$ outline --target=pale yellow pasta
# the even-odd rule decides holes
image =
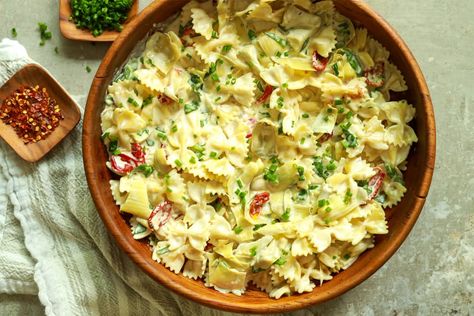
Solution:
[[[224,293],[243,294],[250,282],[273,298],[311,291],[334,274],[349,267],[363,251],[374,246],[374,235],[389,233],[384,208],[395,206],[406,191],[401,170],[405,170],[407,156],[417,137],[410,123],[416,115],[414,107],[404,100],[389,100],[390,91],[405,91],[407,87],[401,72],[389,61],[390,53],[364,30],[336,11],[332,1],[289,0],[217,1],[189,1],[173,23],[150,36],[141,55],[132,59],[109,87],[102,116],[103,139],[110,152],[108,167],[121,178],[110,182],[112,195],[121,211],[132,215],[130,226],[135,239],[148,238],[152,249],[152,258],[172,271],[193,279],[203,278],[205,285]]]

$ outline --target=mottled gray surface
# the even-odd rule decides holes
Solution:
[[[371,5],[397,29],[414,53],[427,79],[434,103],[436,116],[438,144],[436,168],[432,186],[424,210],[409,237],[396,254],[375,274],[365,282],[341,297],[312,309],[315,315],[474,315],[474,209],[472,188],[474,184],[474,133],[471,126],[474,122],[474,65],[472,58],[474,47],[474,0],[425,0],[421,1],[405,0],[367,0]],[[74,42],[63,39],[58,30],[58,6],[55,0],[40,0],[18,1],[0,0],[0,38],[10,35],[10,28],[17,27],[19,41],[27,48],[32,58],[44,65],[80,102],[84,103],[94,72],[109,45]],[[35,297],[0,295],[0,315],[10,315],[15,306],[22,305],[21,314],[38,314],[44,311]],[[36,28],[37,21],[47,22],[53,32],[53,39],[43,47],[38,46],[39,38]],[[86,65],[94,70],[90,73],[85,72]],[[294,313],[298,315],[308,314],[308,310]],[[57,46],[59,50],[58,56],[53,50]]]

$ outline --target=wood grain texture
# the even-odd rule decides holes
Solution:
[[[65,120],[60,120],[60,125],[45,139],[36,143],[24,144],[22,140],[17,135],[14,129],[10,126],[5,124],[0,119],[0,137],[4,139],[16,152],[23,159],[30,162],[35,162],[39,160],[68,135],[71,130],[78,124],[81,116],[79,108],[75,102],[58,82],[41,66],[34,64],[29,64],[21,69],[0,88],[0,104],[21,86],[34,86],[38,85],[47,89],[49,96],[56,100],[62,111]]]
[[[229,311],[248,313],[269,313],[295,310],[326,301],[342,294],[365,280],[384,264],[394,253],[409,234],[421,211],[430,186],[435,161],[435,125],[433,109],[427,85],[415,59],[406,45],[396,32],[379,16],[363,2],[359,0],[335,0],[338,10],[367,28],[372,35],[386,46],[392,54],[392,60],[400,69],[405,76],[409,89],[407,96],[408,101],[416,106],[417,113],[414,126],[419,139],[408,158],[408,168],[405,174],[408,190],[401,203],[386,213],[389,220],[389,234],[376,237],[376,247],[362,254],[350,268],[334,276],[334,279],[315,288],[313,292],[282,298],[278,300],[269,298],[267,294],[251,288],[241,297],[221,293],[205,287],[202,281],[195,281],[176,274],[151,259],[150,249],[146,244],[138,242],[132,238],[128,225],[120,214],[111,194],[108,182],[112,176],[105,166],[108,155],[100,139],[100,116],[107,87],[116,71],[126,60],[131,51],[138,42],[144,39],[156,22],[162,21],[178,10],[187,0],[166,0],[153,3],[123,31],[119,38],[115,41],[105,57],[92,84],[87,104],[83,132],[83,149],[86,174],[90,189],[99,213],[107,227],[119,245],[149,276],[175,292],[199,303],[212,307]]]
[[[78,29],[74,23],[74,22],[69,20],[70,15],[71,17],[72,12],[70,4],[70,0],[59,0],[59,20],[60,30],[63,36],[68,39],[82,41],[105,42],[112,42],[119,36],[120,32],[114,31],[104,31],[100,36],[94,37],[90,31]],[[124,27],[137,15],[138,9],[138,0],[135,0],[133,4],[129,13],[128,18],[124,23]]]

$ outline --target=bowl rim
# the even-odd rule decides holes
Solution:
[[[402,55],[402,59],[408,63],[408,67],[414,72],[416,85],[425,111],[424,115],[426,120],[426,151],[420,185],[414,194],[413,207],[410,211],[410,215],[396,236],[391,236],[391,240],[381,257],[374,258],[374,262],[364,268],[353,276],[343,281],[337,290],[324,292],[317,295],[293,295],[291,300],[272,300],[275,302],[261,304],[253,302],[246,305],[232,300],[232,296],[223,294],[217,299],[210,299],[188,287],[168,279],[156,271],[154,267],[147,263],[136,250],[134,245],[121,236],[121,231],[115,223],[110,211],[103,202],[97,179],[95,175],[97,166],[94,153],[91,147],[96,136],[90,132],[94,123],[94,114],[102,105],[97,94],[100,86],[109,83],[105,81],[116,71],[111,62],[122,45],[132,38],[136,28],[146,19],[174,0],[163,0],[153,2],[127,25],[108,51],[101,64],[92,83],[85,111],[83,130],[83,152],[84,166],[90,191],[100,216],[107,228],[121,248],[137,265],[153,279],[177,293],[195,302],[211,307],[233,312],[254,313],[261,313],[286,312],[318,304],[332,299],[348,291],[361,283],[378,270],[398,249],[410,232],[420,214],[427,197],[433,174],[435,162],[436,144],[436,135],[434,111],[427,84],[415,57],[397,32],[379,15],[367,4],[361,0],[343,0],[352,6],[356,6],[360,9],[382,29],[392,41],[398,44]]]

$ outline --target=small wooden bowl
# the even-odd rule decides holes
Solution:
[[[0,120],[0,137],[4,139],[20,157],[29,162],[35,162],[39,160],[68,135],[71,130],[77,125],[81,118],[81,114],[78,106],[61,85],[41,66],[34,64],[28,64],[22,68],[0,88],[0,104],[19,88],[23,86],[34,86],[38,85],[46,89],[51,97],[56,100],[61,109],[64,119],[60,121],[60,125],[45,139],[35,143],[24,144],[21,138],[19,138],[14,129]]]
[[[340,12],[368,29],[370,34],[383,44],[391,53],[391,58],[405,76],[409,90],[406,95],[407,100],[416,107],[417,112],[414,127],[419,139],[408,158],[407,170],[405,176],[407,191],[400,204],[386,212],[389,224],[389,234],[377,236],[375,247],[363,253],[350,268],[334,276],[333,280],[316,287],[312,292],[282,298],[278,300],[269,298],[267,294],[253,288],[248,289],[243,296],[227,295],[206,287],[201,280],[195,281],[176,274],[152,260],[150,250],[147,244],[138,242],[132,238],[128,224],[120,214],[111,194],[109,183],[112,175],[104,165],[108,158],[107,153],[101,141],[100,116],[104,103],[107,87],[111,83],[113,76],[125,61],[138,42],[145,38],[155,23],[165,20],[181,8],[188,0],[164,0],[154,2],[132,21],[110,48],[101,65],[92,84],[85,113],[83,132],[83,149],[85,169],[89,187],[98,210],[107,228],[120,246],[140,268],[155,280],[172,290],[194,301],[214,308],[243,313],[274,313],[295,310],[327,301],[344,293],[364,281],[385,263],[395,252],[407,236],[418,218],[427,196],[433,172],[435,157],[435,125],[433,109],[426,82],[414,57],[404,42],[389,24],[361,0],[334,0],[335,4]]]
[[[96,37],[93,36],[90,31],[79,29],[76,26],[73,21],[70,21],[69,18],[71,16],[72,12],[70,4],[70,0],[59,0],[59,8],[60,30],[64,37],[68,39],[82,41],[105,42],[112,42],[119,36],[120,32],[116,31],[106,31],[100,35]],[[135,0],[131,8],[129,13],[128,18],[124,23],[124,27],[137,15],[138,9],[138,0]]]

